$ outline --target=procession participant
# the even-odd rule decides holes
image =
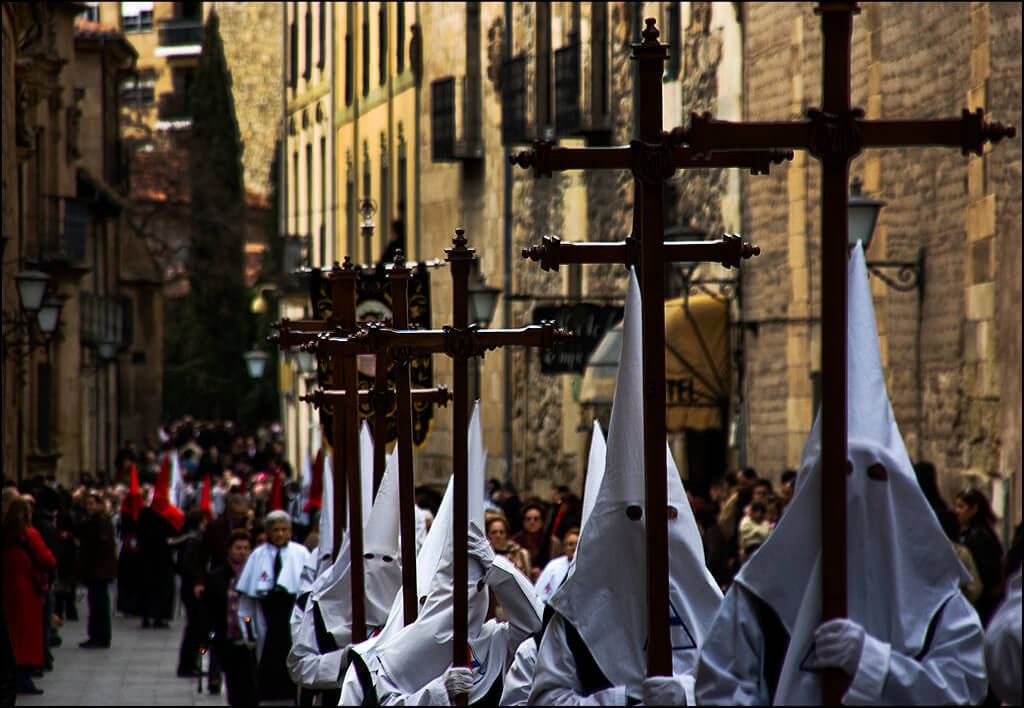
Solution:
[[[168,544],[168,540],[183,529],[184,513],[171,502],[171,461],[169,452],[163,460],[150,504],[139,512],[139,526],[138,537],[142,566],[142,581],[140,609],[143,618],[142,627],[168,628],[173,606],[174,573],[172,547]]]
[[[255,634],[259,669],[259,695],[261,700],[289,699],[295,697],[295,688],[289,677],[286,662],[291,642],[289,619],[299,586],[299,577],[310,553],[303,545],[291,540],[291,519],[282,509],[269,512],[264,521],[268,541],[255,549],[249,557],[236,584],[236,590],[242,595],[238,611],[244,625],[249,620]]]
[[[1008,705],[1022,705],[1022,670],[1024,663],[1022,656],[1022,569],[1019,564],[1016,571],[1007,580],[1007,592],[1003,603],[995,610],[986,629],[984,642],[985,658],[989,681],[995,695]]]
[[[541,631],[533,634],[521,643],[517,650],[513,661],[504,678],[503,692],[499,704],[505,706],[527,705],[533,683],[538,647],[543,631],[543,626]],[[599,422],[594,420],[581,513],[581,525],[585,525],[592,509],[604,474],[606,455],[606,443]],[[545,604],[564,581],[575,553],[581,529],[570,529],[566,534],[564,546],[568,555],[551,560],[534,586],[539,600]],[[549,577],[548,572],[560,558],[565,559],[564,568],[559,574],[552,571]],[[547,606],[544,613],[545,620],[549,620],[553,611]],[[545,577],[554,578],[550,584]]]
[[[142,569],[143,561],[138,537],[139,529],[139,515],[144,505],[142,494],[140,493],[137,468],[133,464],[130,468],[130,480],[129,489],[122,502],[118,522],[118,535],[121,540],[121,547],[117,559],[117,593],[116,610],[124,615],[141,615],[141,590],[144,580]]]
[[[821,419],[820,410],[805,447],[794,497],[772,534],[738,573],[702,648],[695,692],[699,703],[743,705],[820,704],[822,667],[839,667],[853,679],[842,700],[847,705],[979,704],[986,691],[982,628],[976,613],[958,588],[967,577],[917,482],[887,396],[881,364],[875,318],[862,247],[859,243],[852,251],[849,267],[848,333],[848,466],[846,472],[846,517],[847,617],[821,622]]]
[[[440,545],[440,550],[423,569],[423,576],[431,578],[427,594],[421,597],[417,621],[392,632],[386,626],[380,637],[351,647],[349,654],[351,663],[342,686],[342,705],[448,705],[460,695],[466,695],[470,704],[494,705],[501,693],[503,675],[521,641],[540,627],[540,608],[528,579],[501,556],[496,557],[482,531],[483,519],[484,458],[478,403],[470,424],[468,478],[469,519],[468,538],[468,654],[471,667],[452,667],[453,585],[453,531],[451,484],[423,547],[424,556]],[[505,609],[508,622],[487,620],[489,587]],[[418,586],[422,568],[417,558]]]
[[[236,589],[236,583],[251,552],[251,543],[249,531],[243,528],[237,528],[230,532],[227,543],[228,549],[227,564],[212,569],[207,576],[208,585],[202,597],[214,642],[211,663],[223,669],[227,693],[228,704],[232,706],[251,706],[258,703],[257,684],[257,662],[253,645],[255,637],[250,640],[247,630],[251,623],[243,625],[238,614],[240,596]],[[219,671],[208,676],[208,689],[211,694],[219,694],[221,677]]]
[[[635,272],[631,271],[626,296],[622,347],[608,435],[605,472],[581,533],[568,577],[548,603],[556,610],[541,639],[529,703],[555,705],[626,705],[627,699],[653,704],[692,703],[692,674],[696,667],[698,651],[721,600],[721,592],[706,566],[699,532],[671,454],[667,454],[669,592],[673,677],[646,677],[646,651],[648,636],[644,494],[643,434],[641,297]]]
[[[351,604],[351,549],[347,537],[333,565],[313,582],[296,625],[294,612],[292,630],[293,644],[288,656],[288,670],[294,681],[303,687],[303,691],[332,691],[335,704],[340,696],[339,686],[348,665],[348,648],[351,642],[352,609]],[[394,600],[403,583],[399,559],[399,521],[397,457],[393,454],[388,456],[388,463],[372,508],[365,518],[363,547],[364,561],[364,600],[367,631],[371,636],[378,633],[385,623]]]

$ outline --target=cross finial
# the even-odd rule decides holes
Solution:
[[[645,21],[646,26],[642,33],[645,44],[654,44],[658,43],[658,38],[660,34],[659,30],[655,27],[656,22],[656,18],[652,17],[648,17]]]
[[[456,235],[453,239],[453,245],[457,248],[465,248],[467,243],[465,236],[464,237],[465,232],[464,228],[459,227],[454,230]]]

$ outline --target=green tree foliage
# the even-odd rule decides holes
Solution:
[[[248,379],[242,354],[264,336],[256,333],[244,277],[245,209],[241,140],[231,90],[231,77],[226,63],[217,12],[211,12],[204,29],[202,52],[191,91],[192,129],[189,166],[191,189],[191,221],[181,226],[189,231],[190,241],[187,265],[190,289],[186,296],[168,306],[166,326],[165,412],[170,419],[187,414],[208,419],[223,418],[253,422],[260,416],[254,386],[261,385]]]

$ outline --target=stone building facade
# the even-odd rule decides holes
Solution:
[[[3,148],[4,260],[3,475],[19,481],[34,475],[51,476],[66,484],[77,482],[81,473],[109,477],[118,443],[127,437],[141,438],[144,430],[154,429],[159,420],[162,314],[159,275],[144,244],[123,228],[125,176],[122,168],[118,85],[138,56],[119,30],[79,17],[82,5],[65,3],[4,3],[4,119]],[[63,303],[58,328],[50,341],[40,340],[39,332],[8,321],[11,314],[24,321],[14,289],[15,273],[32,269],[48,274],[48,293]]]
[[[811,5],[795,3],[405,3],[403,36],[394,6],[375,2],[335,6],[327,15],[327,72],[299,78],[285,100],[288,223],[281,232],[309,230],[314,266],[348,254],[360,262],[358,199],[368,195],[396,214],[398,183],[382,188],[379,165],[395,180],[398,135],[410,151],[406,248],[414,259],[442,258],[455,227],[462,226],[480,258],[480,274],[503,291],[491,327],[529,323],[536,305],[579,301],[621,303],[625,272],[622,268],[589,266],[547,274],[518,255],[548,233],[569,241],[622,239],[630,231],[633,201],[632,177],[624,172],[568,172],[541,179],[506,165],[506,154],[542,137],[566,146],[628,144],[636,116],[630,44],[638,41],[645,17],[653,17],[671,49],[664,80],[665,129],[687,124],[692,111],[732,120],[794,119],[820,102],[820,23]],[[924,253],[924,288],[901,293],[872,278],[892,404],[912,458],[936,463],[947,500],[968,476],[994,493],[997,508],[1020,518],[1020,239],[1019,141],[1004,141],[978,159],[940,148],[866,151],[852,165],[867,194],[885,201],[868,260],[914,262]],[[718,430],[671,432],[676,462],[694,488],[729,467],[752,466],[770,480],[798,464],[817,402],[820,325],[819,171],[813,158],[801,152],[763,177],[736,170],[679,170],[669,185],[665,223],[678,238],[710,238],[737,232],[764,249],[727,287],[730,297],[731,389],[727,418]],[[954,5],[866,3],[853,24],[853,99],[871,117],[941,117],[983,105],[996,120],[1020,125],[1020,5],[989,3]],[[593,416],[607,422],[608,409],[580,401],[578,375],[543,376],[536,351],[489,352],[478,373],[490,476],[510,481],[526,495],[565,483],[579,490]],[[301,151],[319,137],[315,111],[329,112],[334,130],[323,134],[335,166],[325,174],[334,206],[306,223],[300,214],[323,208],[304,188],[321,189],[315,159],[309,182]],[[450,444],[449,416],[442,411],[417,459],[417,481],[438,482],[447,474]],[[306,7],[289,2],[284,27],[286,76],[291,40],[298,71],[302,73]],[[435,325],[450,320],[448,274],[441,268],[432,279]],[[572,129],[564,129],[565,83],[576,81],[581,114]],[[438,110],[435,86],[454,78],[452,116]],[[690,275],[706,283],[727,280],[736,273],[706,264]],[[455,143],[438,146],[437,117],[455,123]],[[568,79],[559,68],[572,51],[578,52],[579,76]],[[682,269],[669,268],[669,293],[681,294]],[[436,357],[436,381],[450,384],[450,364]],[[410,78],[397,72],[402,36]],[[374,258],[387,239],[378,230]]]
[[[967,484],[981,485],[1008,526],[1020,520],[1021,224],[1020,138],[987,147],[984,156],[965,156],[949,148],[868,149],[854,160],[850,173],[862,181],[867,195],[886,201],[867,254],[868,261],[924,262],[920,289],[903,292],[871,278],[889,395],[911,459],[935,463],[946,501]],[[820,306],[820,170],[813,158],[801,154],[769,179],[743,179],[744,234],[761,244],[765,253],[744,275],[745,394],[748,435],[745,452],[747,462],[771,478],[796,465],[813,416],[816,393],[812,373],[819,370]],[[853,24],[852,104],[864,108],[867,118],[897,119],[955,117],[964,109],[984,108],[988,119],[1021,126],[1021,6],[1001,3],[864,3]],[[744,3],[743,7],[744,113],[747,121],[796,119],[821,101],[821,21],[807,4]]]

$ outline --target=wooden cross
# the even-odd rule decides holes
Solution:
[[[713,120],[709,114],[692,115],[689,129],[679,128],[671,132],[671,139],[689,144],[698,154],[711,155],[718,151],[775,148],[805,149],[821,161],[822,286],[821,368],[822,376],[822,470],[821,531],[823,620],[846,616],[846,495],[844,471],[847,467],[847,212],[849,163],[865,147],[958,146],[966,156],[970,151],[982,155],[985,143],[1016,136],[1015,127],[985,122],[982,108],[973,113],[965,108],[960,118],[936,120],[863,120],[863,111],[850,105],[852,16],[860,12],[857,2],[821,2],[814,11],[821,16],[823,43],[823,104],[821,109],[809,109],[805,121],[741,123]],[[838,705],[849,680],[839,669],[826,670],[823,683],[823,703]]]
[[[336,520],[334,524],[333,557],[337,558],[346,517],[345,507],[345,485],[339,483],[343,477],[347,483],[349,540],[351,551],[352,638],[354,644],[366,638],[364,584],[361,476],[358,453],[359,437],[358,396],[343,396],[339,410],[335,408],[332,420],[334,494],[333,507]],[[353,333],[359,330],[356,312],[356,283],[359,272],[347,256],[342,265],[335,264],[329,273],[332,295],[332,314],[327,320],[283,320],[273,325],[279,332],[267,341],[276,341],[281,349],[301,345],[328,331],[339,333]],[[334,383],[347,391],[358,391],[358,377],[356,356],[335,355],[330,361]]]
[[[549,142],[536,142],[533,149],[509,156],[511,164],[534,168],[535,176],[550,176],[553,170],[584,169],[629,169],[633,172],[637,205],[633,213],[633,232],[624,242],[568,243],[546,236],[542,244],[523,250],[523,257],[539,261],[543,270],[556,270],[561,263],[619,263],[637,267],[642,296],[645,493],[648,621],[647,675],[672,675],[669,611],[666,460],[666,390],[665,367],[664,263],[674,261],[720,262],[727,267],[739,267],[741,260],[760,254],[760,248],[743,243],[739,236],[727,235],[721,240],[692,242],[664,242],[663,185],[676,169],[703,167],[745,167],[755,174],[768,174],[771,164],[793,158],[793,151],[765,149],[728,153],[715,153],[705,160],[687,147],[671,145],[662,131],[662,75],[668,47],[658,42],[654,18],[647,19],[643,43],[634,45],[632,58],[638,61],[638,137],[627,146],[604,148],[557,148]]]
[[[475,249],[468,248],[464,230],[457,228],[452,248],[445,250],[452,275],[453,324],[438,330],[415,330],[381,327],[366,328],[344,339],[332,337],[317,339],[317,350],[320,355],[362,346],[368,351],[379,351],[386,348],[394,352],[413,351],[445,354],[453,359],[453,546],[454,573],[453,666],[467,666],[468,572],[467,541],[468,519],[468,431],[470,400],[468,361],[470,357],[482,357],[486,351],[505,346],[535,346],[547,348],[572,336],[569,332],[557,328],[550,322],[513,329],[481,329],[469,322],[468,305],[468,283],[470,267],[475,258]],[[408,355],[398,354],[398,360],[407,359]]]
[[[413,461],[412,408],[414,402],[420,405],[450,400],[452,396],[444,389],[411,389],[410,368],[412,359],[420,355],[440,351],[435,347],[422,347],[415,341],[406,341],[401,347],[393,347],[387,338],[367,337],[364,330],[347,335],[344,329],[318,330],[306,326],[302,334],[294,333],[291,341],[304,340],[303,348],[320,356],[356,358],[360,354],[375,354],[377,358],[377,373],[373,390],[369,392],[360,391],[360,401],[372,400],[375,412],[375,441],[383,441],[386,437],[384,422],[386,412],[394,405],[396,412],[396,419],[399,471],[399,503],[402,555],[404,621],[407,625],[415,620],[417,615]],[[387,275],[392,287],[392,323],[397,328],[406,329],[409,325],[408,288],[411,271],[406,265],[405,255],[399,252]],[[394,395],[390,394],[383,374],[389,361],[394,363],[395,384]],[[375,455],[375,491],[383,472],[384,455]],[[343,391],[325,392],[321,400],[345,395]],[[373,323],[367,330],[376,331],[383,323]],[[384,450],[384,444],[375,444],[375,452]]]

